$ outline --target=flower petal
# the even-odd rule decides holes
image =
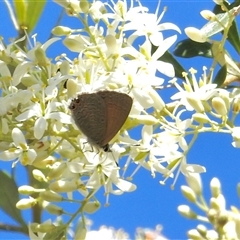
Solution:
[[[72,124],[72,120],[71,116],[65,113],[61,112],[52,112],[54,113],[50,113],[48,118],[55,119],[61,122],[62,123],[68,124]]]
[[[42,117],[41,117],[37,119],[34,126],[34,137],[37,139],[43,138],[42,137],[47,127],[47,123],[45,119]]]
[[[14,153],[16,152],[11,152],[7,150],[8,151],[4,151],[0,153],[0,159],[4,161],[11,161],[17,158],[18,158],[18,154]]]
[[[134,184],[125,180],[119,178],[115,181],[112,182],[121,190],[125,192],[131,192],[136,190],[137,186]]]
[[[20,129],[16,128],[15,127],[12,131],[12,137],[14,142],[16,146],[19,146],[21,144],[26,144],[26,141],[24,136]]]

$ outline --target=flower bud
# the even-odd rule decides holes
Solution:
[[[77,181],[67,181],[59,180],[57,181],[56,181],[50,184],[49,187],[52,191],[59,192],[71,192],[76,190],[80,187],[79,186],[76,182]]]
[[[78,229],[74,237],[74,240],[85,239],[86,238],[87,230],[86,228],[82,228]]]
[[[27,199],[23,199],[19,200],[16,204],[16,207],[21,210],[32,208],[37,202],[37,200],[33,198],[29,198]]]
[[[207,233],[207,229],[204,225],[200,224],[197,226],[197,230],[202,237],[206,239],[208,239],[206,237]]]
[[[234,219],[235,225],[236,227],[235,226],[237,237],[237,239],[240,239],[240,217],[239,213],[235,214],[234,215]]]
[[[70,70],[69,62],[65,60],[65,61],[62,62],[59,68],[60,68],[60,71],[62,75],[66,75],[69,74]]]
[[[89,2],[86,0],[80,0],[80,1],[79,5],[81,10],[82,10],[83,13],[88,13],[90,6]]]
[[[214,21],[216,19],[216,15],[211,11],[207,10],[202,10],[200,13],[203,18],[210,21]]]
[[[229,219],[229,215],[227,211],[221,211],[219,217],[218,215],[217,223],[218,227],[223,228],[227,223]]]
[[[32,172],[34,178],[40,182],[47,182],[47,180],[45,176],[40,170],[36,169],[35,168]]]
[[[95,212],[99,209],[101,205],[98,201],[93,201],[95,202],[87,202],[86,205],[85,205],[83,210],[87,213],[90,214]]]
[[[179,207],[178,205],[178,210],[181,215],[187,218],[191,219],[195,219],[197,218],[197,214],[191,210],[189,206],[185,205],[180,205]]]
[[[210,200],[210,202],[211,208],[216,210],[219,211],[225,210],[226,204],[226,202],[224,196],[221,194],[219,194],[217,198],[212,197]]]
[[[0,53],[0,60],[7,64],[12,64],[13,62],[13,58],[9,56],[6,52],[7,51],[1,50]],[[2,41],[2,38],[1,39]]]
[[[205,112],[204,111],[204,108],[202,102],[197,98],[196,97],[193,93],[189,93],[186,98],[189,104],[194,108],[196,112],[201,113]]]
[[[155,109],[160,112],[165,107],[165,103],[164,102],[158,93],[151,87],[147,89],[147,91],[149,95],[152,99],[153,100]]]
[[[216,198],[211,198],[210,200],[210,204],[211,208],[216,210],[217,211],[221,210],[220,209],[219,204],[218,206],[218,202]]]
[[[240,98],[236,97],[238,98],[234,98],[232,106],[233,112],[236,114],[238,114],[240,110]]]
[[[44,209],[51,214],[57,215],[61,215],[65,212],[64,211],[61,207],[59,207],[56,205],[52,204],[48,204]]]
[[[187,234],[189,239],[194,240],[202,240],[202,237],[196,229],[192,229],[188,231]]]
[[[26,195],[30,195],[37,192],[41,191],[43,190],[39,190],[27,185],[22,185],[24,186],[21,186],[18,188],[18,192],[21,194]]]
[[[44,169],[48,167],[48,166],[52,166],[56,161],[56,159],[54,157],[50,156],[48,156],[47,152],[43,151],[45,152],[42,152],[38,153],[38,154],[36,158],[33,162],[32,165],[37,168],[41,168]]]
[[[45,233],[51,231],[52,231],[57,227],[51,223],[41,223],[43,224],[38,224],[36,227],[36,231],[38,232]]]
[[[29,228],[30,228],[32,232],[37,232],[37,226],[40,224],[38,223],[34,222],[29,224]]]
[[[188,173],[187,177],[186,175],[186,180],[188,184],[189,187],[194,191],[197,196],[201,195],[202,193],[202,183],[201,178],[199,173]]]
[[[63,41],[63,43],[70,51],[75,52],[79,52],[85,48],[84,44],[83,37],[79,35],[69,35],[71,36],[67,36]]]
[[[57,162],[52,166],[52,167],[48,174],[47,178],[51,180],[52,179],[57,178],[61,176],[66,167],[66,164],[65,163]]]
[[[213,178],[210,183],[211,192],[213,197],[216,198],[220,195],[218,194],[221,194],[221,185],[220,181],[216,178]]]
[[[105,43],[109,51],[113,54],[117,53],[117,41],[115,37],[116,36],[114,36],[110,34],[108,34],[105,38]]]
[[[240,140],[240,127],[234,127],[232,130],[232,136],[234,140]]]
[[[63,197],[61,195],[49,190],[42,192],[38,195],[44,200],[50,202],[59,202],[63,201]]]
[[[229,92],[225,91],[220,91],[219,97],[224,101],[227,111],[227,113],[230,109],[231,103],[232,105],[232,99],[230,104],[230,101]]]
[[[208,39],[204,32],[196,28],[192,27],[187,27],[189,28],[185,28],[185,30],[184,30],[187,36],[192,40],[196,42],[198,42],[203,43],[207,41]]]
[[[227,114],[227,110],[226,105],[223,99],[219,97],[214,97],[212,100],[212,105],[214,109],[219,115],[224,116]]]
[[[216,209],[212,208],[208,211],[207,215],[210,222],[214,222],[218,213],[218,211]]]
[[[194,113],[192,116],[192,117],[195,121],[203,124],[208,123],[211,121],[208,117],[208,116],[202,113]]]
[[[53,35],[58,36],[63,36],[70,35],[72,31],[70,28],[62,26],[58,26],[54,28],[53,28],[51,32]]]
[[[29,87],[30,87],[35,84],[37,83],[36,78],[31,75],[26,74],[25,76],[21,78],[21,82],[24,86]]]
[[[196,196],[194,192],[190,187],[186,186],[181,186],[181,190],[183,194],[186,198],[187,199],[191,202],[196,202]]]
[[[7,134],[9,132],[9,128],[7,119],[2,117],[1,120],[1,131],[3,134]]]
[[[68,98],[71,98],[75,96],[78,90],[78,86],[76,81],[72,79],[68,79],[67,82],[67,92]]]
[[[118,15],[119,13],[121,17],[124,18],[127,12],[127,7],[126,9],[127,5],[122,1],[117,1],[116,4],[116,10],[117,8],[119,12]]]
[[[77,226],[75,233],[76,231],[76,233],[74,237],[74,240],[78,240],[87,238],[86,237],[87,231],[85,224],[84,225],[81,221]]]
[[[38,47],[35,51],[35,56],[38,62],[38,65],[41,67],[46,67],[48,64],[47,58],[45,53],[43,49],[40,47]]]

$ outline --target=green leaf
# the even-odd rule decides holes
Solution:
[[[227,74],[227,68],[226,63],[225,66],[224,64],[218,72],[213,82],[214,83],[218,84],[217,85],[217,87],[221,87],[223,84],[226,78]]]
[[[240,41],[239,34],[237,26],[236,21],[233,21],[233,22],[230,28],[228,33],[228,37],[227,40],[231,43],[234,48],[238,53],[239,55],[240,53]]]
[[[212,56],[211,49],[211,44],[207,42],[203,43],[196,42],[190,39],[185,39],[185,40],[178,42],[173,52],[175,56],[186,58],[190,58],[199,56],[203,56],[209,58],[213,57]]]
[[[19,200],[19,197],[18,188],[13,178],[11,177],[6,173],[2,171],[0,171],[0,208],[6,213],[23,226],[24,229],[25,227],[27,232],[27,226],[22,217],[20,210],[16,208],[16,204]]]
[[[238,53],[239,55],[240,53],[240,40],[239,33],[235,19],[232,23],[228,33],[228,39],[227,39],[232,45]],[[229,10],[233,8],[234,7],[238,6],[240,3],[240,1],[238,0],[237,0],[230,5],[225,5]],[[221,13],[223,13],[223,11],[219,5],[216,5],[214,8],[213,12],[216,14]]]
[[[25,21],[25,19],[27,7],[24,0],[14,0],[13,2],[15,10],[17,22],[18,22],[19,27],[23,25]]]
[[[28,27],[27,31],[30,32],[34,29],[37,24],[40,17],[43,11],[44,7],[46,3],[46,0],[28,0],[28,5],[27,9],[25,22],[29,25],[26,26]]]
[[[215,60],[222,66],[226,65],[228,74],[234,75],[235,76],[240,77],[240,71],[239,67],[227,52],[220,49],[220,45],[221,46],[219,42],[214,42],[212,45],[212,53]]]
[[[206,24],[200,29],[204,33],[206,37],[210,37],[220,32],[226,27],[229,25],[232,20],[231,16],[228,11],[224,13],[220,13],[214,16],[216,17],[218,21],[210,21]]]
[[[20,27],[19,31],[21,32],[22,31],[21,27],[26,27],[28,33],[32,31],[35,27],[41,15],[43,10],[46,3],[46,0],[37,0],[39,1],[33,0],[14,0],[14,5],[16,14],[16,18]]]

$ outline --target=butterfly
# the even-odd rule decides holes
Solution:
[[[125,122],[130,112],[133,102],[132,98],[128,95],[123,93],[112,91],[104,90],[106,91],[99,91],[95,93],[83,93],[78,95],[77,98],[73,99],[69,107],[70,110],[75,123],[77,126],[87,138],[91,144],[103,149],[106,152],[110,151],[109,146],[109,142],[117,133],[121,128]]]

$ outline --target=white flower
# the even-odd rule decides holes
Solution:
[[[61,103],[53,102],[49,102],[51,103],[47,103],[45,110],[43,107],[43,104],[37,103],[34,104],[27,108],[29,109],[17,117],[16,118],[17,121],[25,121],[33,117],[37,117],[34,126],[34,136],[37,140],[43,137],[44,133],[48,126],[48,119],[57,120],[61,123],[71,124],[72,122],[71,117],[63,112],[57,111],[57,107],[61,106]]]
[[[158,46],[156,50],[152,55],[152,45],[150,41],[146,40],[142,46],[140,47],[140,51],[137,59],[135,60],[139,61],[139,66],[143,69],[147,68],[146,69],[145,71],[149,74],[156,74],[156,71],[158,71],[169,77],[173,77],[175,76],[175,72],[173,67],[172,64],[159,60],[159,59],[172,45],[176,40],[176,35],[163,40],[162,39],[160,46]]]
[[[158,17],[159,11],[159,5],[157,6],[155,14],[147,13],[148,9],[143,7],[139,7],[139,12],[137,12],[133,15],[131,17],[131,21],[128,22],[124,27],[124,31],[130,31],[135,30],[135,31],[128,39],[128,41],[131,45],[135,39],[140,36],[146,36],[150,40],[152,44],[156,46],[160,46],[162,42],[163,38],[161,31],[166,30],[173,30],[177,31],[181,34],[181,30],[174,24],[170,23],[164,23],[160,24],[160,22],[163,16],[164,12],[159,16]]]
[[[29,102],[32,95],[31,91],[18,89],[15,87],[8,87],[10,88],[1,90],[4,92],[1,94],[5,96],[0,97],[0,107],[1,105],[0,112],[0,116],[3,116],[7,114],[7,112],[15,110],[20,103],[23,105],[24,105]]]
[[[188,164],[186,160],[186,156],[182,155],[184,154],[179,153],[179,156],[176,155],[171,157],[172,156],[168,156],[168,160],[167,157],[165,160],[170,163],[172,163],[171,168],[167,174],[166,175],[167,177],[160,183],[165,183],[165,182],[171,174],[178,168],[177,173],[176,171],[175,177],[173,182],[172,187],[174,187],[180,173],[180,172],[187,177],[190,175],[188,174],[197,173],[202,173],[206,172],[205,166],[204,168],[203,166],[196,164]]]
[[[191,176],[191,174],[196,173],[202,173],[206,172],[205,166],[204,168],[203,166],[196,164],[188,164],[186,160],[186,157],[183,157],[181,160],[181,162],[180,169],[183,174],[188,177],[189,176]]]
[[[168,171],[161,163],[157,157],[162,156],[163,150],[161,146],[157,145],[155,140],[153,138],[153,128],[154,127],[145,125],[142,129],[142,142],[140,142],[134,147],[133,145],[131,148],[130,156],[138,165],[137,167],[131,175],[130,180],[141,166],[148,170],[150,170],[153,177],[155,177],[155,172],[160,172],[158,173],[164,174],[168,172]],[[130,162],[128,160],[124,167],[126,172],[126,170]]]
[[[195,76],[196,71],[195,73],[194,69],[190,69],[191,74],[192,85],[190,82],[187,76],[185,77],[186,81],[186,84],[184,85],[185,89],[184,89],[178,85],[176,81],[173,81],[173,83],[179,91],[179,92],[175,94],[170,98],[173,100],[179,100],[173,112],[174,115],[175,113],[180,106],[183,106],[189,111],[195,110],[198,111],[202,108],[204,110],[203,108],[202,101],[206,101],[213,97],[213,96],[218,94],[218,89],[216,89],[217,85],[215,84],[211,84],[207,83],[207,78],[205,70],[203,77],[200,79],[199,84]]]
[[[157,101],[154,93],[156,90],[152,87],[162,85],[164,79],[157,77],[153,74],[147,73],[143,70],[139,69],[139,65],[137,61],[126,61],[119,65],[118,68],[103,82],[106,84],[116,84],[122,88],[123,90],[128,89],[131,85],[131,90],[130,94],[132,94],[134,101],[133,107],[131,113],[135,114],[139,114],[146,109],[152,107],[156,107],[160,111],[161,109],[159,105],[159,101]],[[162,98],[157,94],[159,99]],[[164,102],[162,106],[164,106]]]
[[[89,175],[89,177],[85,186],[89,189],[94,189],[92,190],[97,191],[102,185],[105,189],[106,196],[110,193],[117,194],[121,194],[124,192],[130,192],[136,189],[135,185],[125,180],[121,179],[119,173],[119,169],[113,157],[112,153],[108,152],[109,153],[101,153],[97,154],[94,152],[85,151],[84,154],[86,158],[87,162],[82,161],[78,161],[70,162],[67,164],[70,171],[74,173],[82,173]],[[114,185],[119,189],[115,190],[113,189],[112,185]]]
[[[30,50],[26,53],[23,50],[19,49],[20,52],[21,50],[22,56],[21,63],[17,65],[16,69],[14,71],[13,75],[12,84],[13,86],[17,86],[21,81],[24,76],[28,73],[35,72],[36,75],[37,70],[41,70],[39,68],[39,66],[43,67],[41,66],[43,59],[41,58],[44,58],[45,63],[44,61],[45,66],[49,73],[51,73],[51,68],[50,59],[48,59],[45,55],[45,53],[48,47],[52,44],[60,39],[61,38],[53,38],[49,40],[44,44],[43,45],[37,44]],[[41,50],[41,57],[36,53]],[[42,81],[41,77],[39,77],[39,81]]]
[[[37,155],[37,154],[34,149],[30,149],[26,142],[24,135],[19,128],[15,128],[12,130],[12,134],[13,142],[14,147],[0,153],[0,159],[7,161],[9,161],[17,159],[24,165],[28,165],[32,163],[35,159]]]

